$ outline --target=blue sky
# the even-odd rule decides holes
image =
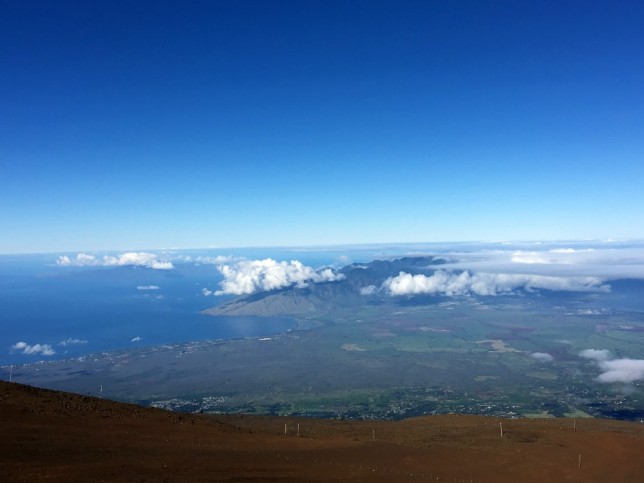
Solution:
[[[383,2],[283,1],[186,2],[50,1],[1,1],[0,34],[0,253],[181,247],[302,245],[477,240],[644,238],[644,7],[640,2],[552,1],[407,1]]]

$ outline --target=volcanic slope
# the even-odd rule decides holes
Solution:
[[[0,481],[206,481],[229,480],[274,481],[589,481],[644,481],[644,425],[610,420],[582,419],[503,420],[492,418],[450,415],[425,417],[400,421],[348,421],[248,416],[213,416],[175,413],[0,381]]]

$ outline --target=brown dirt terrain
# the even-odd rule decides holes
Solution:
[[[383,421],[347,421],[250,416],[214,416],[181,414],[4,382],[0,382],[0,481],[244,481],[445,481],[450,482],[559,481],[644,482],[644,425],[610,420],[586,419],[575,421],[558,419],[515,420],[453,415],[424,417],[395,422]],[[500,435],[499,422],[503,423],[504,437]]]

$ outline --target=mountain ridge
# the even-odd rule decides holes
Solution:
[[[300,317],[316,311],[324,311],[339,308],[381,303],[381,297],[375,294],[365,295],[360,290],[370,286],[380,286],[386,279],[403,271],[409,273],[431,275],[437,267],[445,263],[443,259],[430,256],[404,257],[392,260],[377,260],[367,263],[352,263],[337,271],[344,276],[343,280],[329,282],[311,283],[304,287],[293,286],[270,291],[264,291],[236,298],[223,304],[205,310],[201,313],[213,316],[241,316],[245,315],[262,316],[289,316]]]

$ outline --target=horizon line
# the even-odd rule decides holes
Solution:
[[[159,251],[163,252],[176,251],[229,250],[267,249],[288,250],[304,249],[312,251],[316,249],[321,251],[325,250],[346,248],[353,249],[375,247],[388,247],[400,245],[410,246],[417,245],[468,245],[485,244],[500,245],[527,244],[536,245],[540,244],[595,243],[603,243],[607,244],[618,243],[644,243],[644,238],[609,238],[565,239],[520,239],[498,240],[462,240],[440,241],[359,242],[351,243],[308,244],[294,245],[260,245],[218,246],[214,245],[198,247],[164,247],[92,249],[10,252],[0,252],[0,256],[43,255],[87,253],[141,252]]]

